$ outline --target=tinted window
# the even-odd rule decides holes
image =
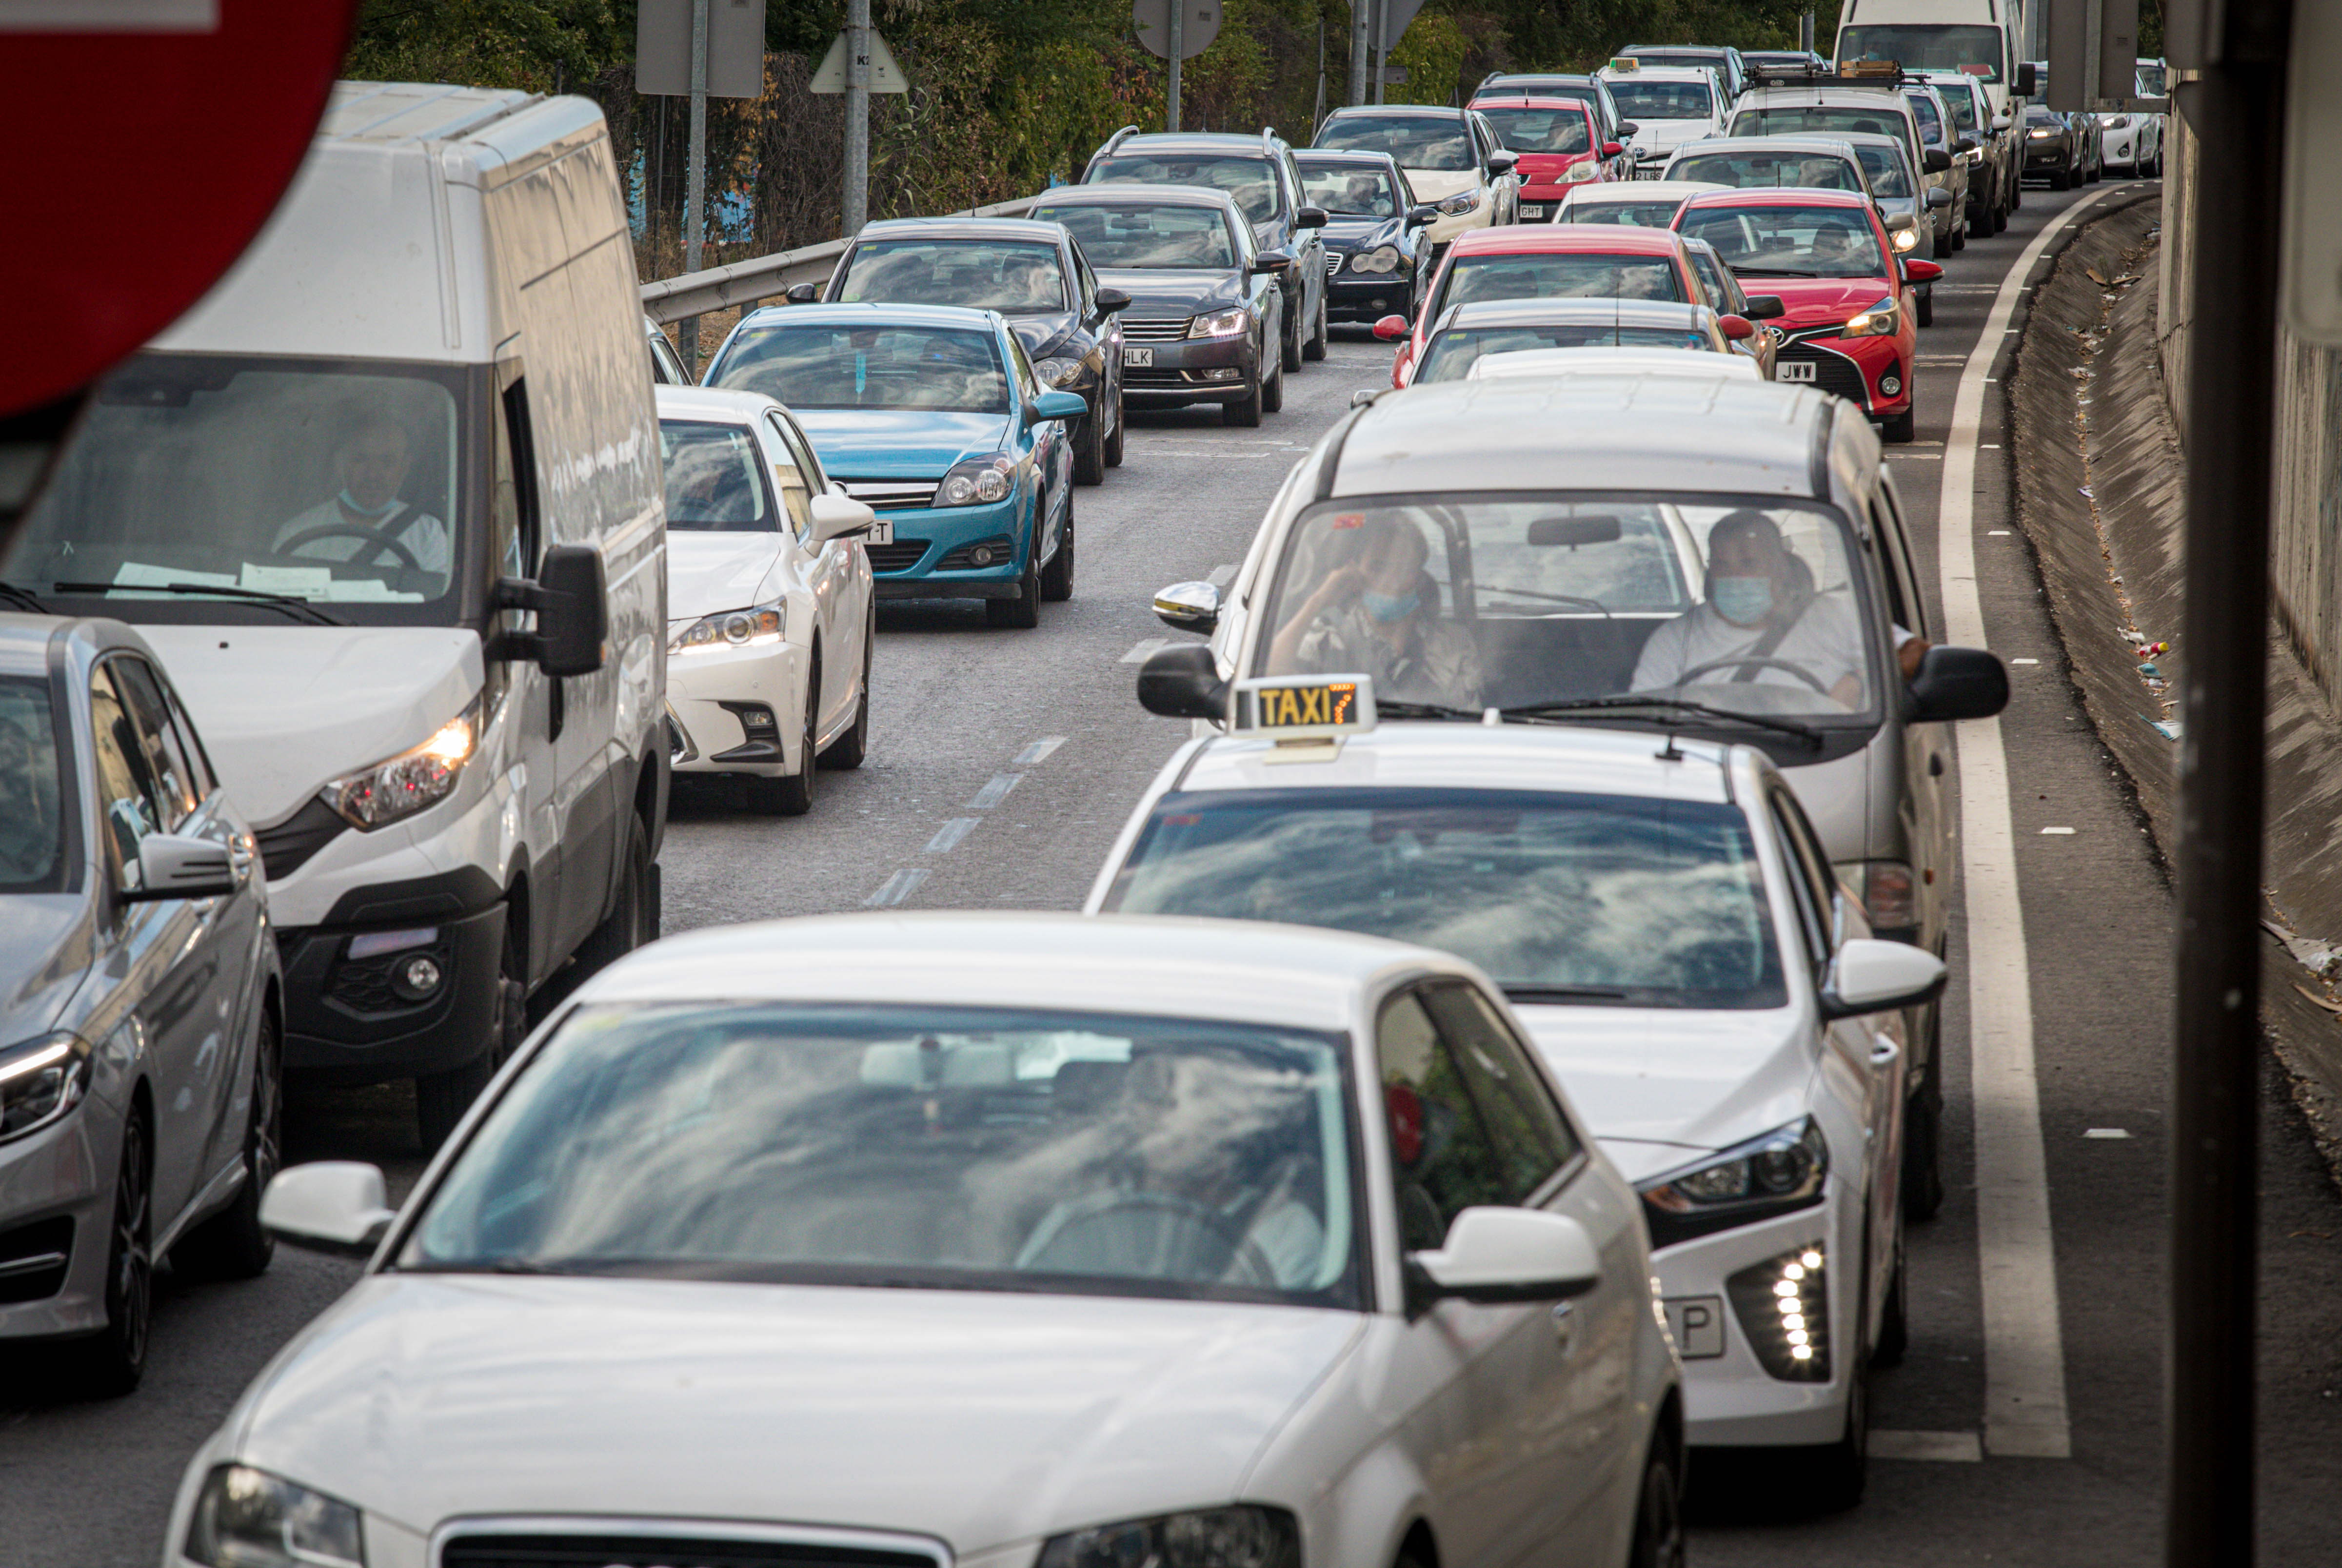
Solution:
[[[1671,180],[1704,182],[1732,187],[1795,187],[1857,191],[1860,188],[1847,160],[1834,155],[1789,152],[1750,151],[1733,153],[1694,153],[1680,156],[1669,165],[1665,176]]]
[[[899,409],[1006,414],[1009,408],[1006,372],[991,333],[913,325],[884,326],[781,324],[744,328],[726,350],[714,376],[714,385],[759,392],[798,409]]]
[[[1550,255],[1478,255],[1456,256],[1446,269],[1431,306],[1433,316],[1451,306],[1476,302],[1535,298],[1602,297],[1695,303],[1686,299],[1675,264],[1666,257],[1581,254]]]
[[[1402,196],[1387,171],[1353,165],[1304,165],[1301,174],[1304,203],[1323,207],[1330,214],[1389,218],[1402,212]]]
[[[1069,307],[1059,253],[1055,245],[982,240],[888,239],[866,242],[856,245],[838,298],[844,302],[921,303],[991,309],[1011,314],[1062,311]]]
[[[1546,154],[1583,154],[1592,150],[1591,123],[1584,110],[1491,107],[1483,112],[1504,146],[1516,151]]]
[[[1261,156],[1127,153],[1100,160],[1083,183],[1092,185],[1134,184],[1190,185],[1224,191],[1231,196],[1248,220],[1257,224],[1275,216],[1279,209],[1279,188],[1275,171],[1266,158]]]
[[[1864,211],[1844,206],[1710,206],[1704,205],[1686,211],[1679,229],[1687,237],[1706,240],[1725,262],[1738,276],[1886,277],[1885,263],[1871,222]]]
[[[1222,212],[1213,207],[1166,205],[1148,206],[1073,205],[1033,208],[1030,216],[1060,223],[1072,232],[1094,265],[1108,268],[1161,268],[1226,269],[1236,265],[1234,242]]]
[[[1423,1004],[1414,994],[1405,994],[1386,1004],[1378,1028],[1377,1053],[1403,1249],[1414,1251],[1439,1248],[1455,1216],[1466,1207],[1514,1203],[1515,1174],[1506,1170],[1456,1065]]]
[[[138,737],[130,706],[118,692],[106,669],[102,665],[92,677],[91,709],[102,831],[107,841],[109,860],[118,886],[126,890],[141,886],[139,848],[144,837],[161,831],[165,808],[163,794]]]
[[[1923,140],[1931,144],[1945,142],[1942,121],[1930,99],[1920,95],[1906,94],[1906,100],[1917,121]]]
[[[0,676],[0,891],[10,893],[53,892],[65,886],[65,801],[62,777],[62,757],[46,680],[36,677]]]
[[[1339,115],[1328,121],[1319,134],[1316,145],[1332,150],[1365,150],[1386,153],[1403,168],[1450,173],[1468,172],[1476,169],[1470,137],[1462,119],[1419,116],[1382,116],[1361,114]]]
[[[153,672],[144,661],[129,655],[115,655],[106,662],[117,691],[128,705],[149,778],[153,781],[164,832],[175,831],[200,803],[204,793],[197,785],[195,773],[185,753],[167,703]]]
[[[668,527],[678,531],[777,532],[781,526],[760,470],[761,456],[751,431],[732,425],[662,419],[660,426]]]
[[[1422,988],[1422,999],[1439,1030],[1486,1124],[1517,1202],[1524,1202],[1578,1153],[1578,1142],[1526,1052],[1487,998],[1475,986],[1461,983],[1440,983]]]
[[[1623,118],[1634,120],[1706,120],[1714,114],[1714,95],[1706,81],[1667,81],[1622,77],[1609,80],[1610,91]]]
[[[1581,347],[1644,347],[1706,351],[1714,345],[1696,329],[1581,325],[1449,329],[1435,336],[1414,379],[1420,384],[1466,379],[1477,361],[1488,355],[1542,349]]]

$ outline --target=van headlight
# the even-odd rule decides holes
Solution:
[[[1638,1188],[1654,1249],[1820,1203],[1829,1164],[1827,1140],[1817,1122],[1810,1115],[1656,1178]]]
[[[196,1501],[183,1551],[188,1558],[209,1568],[365,1568],[362,1515],[355,1506],[252,1467],[224,1463],[208,1473]]]
[[[1389,274],[1399,264],[1400,255],[1395,246],[1384,245],[1368,251],[1356,254],[1350,262],[1353,272],[1375,274]]]
[[[723,648],[778,643],[786,634],[786,603],[776,603],[703,616],[670,638],[667,650],[670,655],[698,654]]]
[[[1125,1568],[1144,1563],[1148,1568],[1299,1568],[1299,1539],[1296,1521],[1285,1510],[1254,1505],[1238,1505],[1182,1513],[1081,1530],[1047,1540],[1042,1550],[1037,1568]]]
[[[1482,194],[1477,188],[1461,193],[1437,203],[1437,212],[1447,216],[1462,216],[1476,211],[1482,201]]]
[[[1896,301],[1890,296],[1882,299],[1848,318],[1838,335],[1842,338],[1857,338],[1877,335],[1893,335],[1899,330],[1899,310]]]
[[[89,1082],[91,1048],[87,1043],[69,1032],[59,1032],[0,1051],[0,1141],[32,1132],[61,1117],[81,1100]]]
[[[1013,473],[1016,460],[1004,453],[962,461],[948,471],[935,497],[936,506],[954,506],[996,503],[1006,499],[1014,486]]]
[[[463,768],[476,749],[482,715],[482,698],[476,695],[465,708],[418,745],[351,774],[329,782],[321,793],[327,804],[357,829],[373,830],[409,817],[438,803],[451,794]]]

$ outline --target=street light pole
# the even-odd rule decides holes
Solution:
[[[853,238],[866,223],[867,206],[871,37],[870,0],[847,0],[846,49],[846,116],[842,205],[842,237]]]
[[[1351,65],[1346,102],[1352,105],[1366,103],[1366,95],[1368,55],[1369,14],[1376,0],[1351,0]]]
[[[685,231],[685,272],[696,273],[702,269],[704,232],[709,10],[709,0],[693,0],[689,87],[689,106]],[[681,322],[679,335],[685,369],[696,373],[697,367],[699,319],[695,315]]]
[[[1182,60],[1184,50],[1184,8],[1188,0],[1168,0],[1169,49],[1166,96],[1166,132],[1176,133],[1181,129]]]

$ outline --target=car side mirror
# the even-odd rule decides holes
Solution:
[[[809,504],[813,539],[816,544],[866,534],[876,523],[875,512],[866,504],[845,496],[826,494],[812,498]]]
[[[535,633],[504,633],[495,640],[494,655],[512,661],[535,661],[545,674],[563,677],[593,674],[603,668],[607,657],[608,616],[606,575],[602,557],[593,546],[571,544],[546,547],[535,580],[500,579],[495,597],[496,609],[534,611],[537,624]]]
[[[1929,147],[1923,151],[1923,168],[1929,174],[1947,172],[1951,166],[1951,155],[1943,148]]]
[[[1436,221],[1438,215],[1436,205],[1422,205],[1411,207],[1406,215],[1403,228],[1412,228],[1429,225]]]
[[[1294,225],[1296,229],[1316,229],[1324,227],[1330,220],[1330,215],[1326,209],[1313,205],[1306,205],[1297,210]]]
[[[795,305],[816,303],[818,299],[821,285],[814,283],[802,283],[791,286],[786,292],[785,297],[788,303]]]
[[[2037,72],[2034,63],[2027,62],[2017,65],[2012,85],[2013,90],[2017,95],[2029,98],[2037,95]]]
[[[1916,219],[1913,215],[1906,213],[1886,214],[1880,206],[1886,227],[1890,233],[1916,226]]]
[[[1781,318],[1786,313],[1786,306],[1780,296],[1757,295],[1746,297],[1746,306],[1740,315],[1752,321],[1762,321]]]
[[[1280,248],[1263,252],[1256,255],[1246,269],[1249,274],[1280,275],[1291,270],[1296,263],[1292,253]]]
[[[1509,173],[1518,165],[1518,155],[1508,151],[1501,151],[1491,155],[1486,165],[1486,173],[1490,178],[1499,177]]]
[[[1719,327],[1726,338],[1734,342],[1746,341],[1753,337],[1756,329],[1751,321],[1739,315],[1725,314],[1718,317]]]
[[[1219,675],[1216,657],[1209,644],[1191,644],[1163,649],[1151,655],[1137,673],[1136,693],[1140,704],[1150,713],[1166,717],[1225,721],[1227,716],[1227,683]]]
[[[276,1174],[261,1197],[259,1217],[263,1227],[280,1239],[304,1249],[365,1257],[373,1253],[396,1215],[387,1204],[384,1175],[376,1165],[356,1162],[329,1161],[294,1165]]]
[[[1207,634],[1217,627],[1221,605],[1220,591],[1208,582],[1190,581],[1172,584],[1157,591],[1151,604],[1157,618],[1175,630]]]
[[[2008,131],[2013,125],[2012,116],[2006,115],[1997,115],[1992,119],[1991,129],[1997,133]]]
[[[149,834],[139,841],[140,887],[120,894],[125,903],[152,902],[167,899],[197,899],[233,894],[239,884],[225,845],[196,835]]]
[[[1915,284],[1930,283],[1943,277],[1944,268],[1937,263],[1919,258],[1904,258],[1900,264],[1907,281]]]
[[[1476,1304],[1537,1303],[1571,1299],[1596,1288],[1601,1279],[1600,1255],[1585,1226],[1573,1217],[1534,1209],[1476,1205],[1461,1210],[1450,1225],[1442,1248],[1412,1253],[1405,1260],[1409,1313],[1419,1313],[1441,1298],[1454,1297]]]
[[[1622,155],[1625,150],[1624,145],[1616,141],[1606,141],[1602,144],[1601,155],[1605,158],[1613,158]]]
[[[1630,137],[1639,132],[1640,127],[1637,122],[1621,120],[1616,128],[1619,135]]]
[[[1375,323],[1372,328],[1373,335],[1379,340],[1391,341],[1405,337],[1408,333],[1410,324],[1406,316],[1395,314],[1381,318]]]
[[[1085,417],[1089,412],[1089,401],[1080,394],[1054,390],[1041,393],[1036,400],[1025,407],[1024,419],[1027,425],[1048,421],[1072,421]]]
[[[1125,292],[1116,288],[1101,286],[1096,290],[1095,297],[1097,308],[1103,314],[1116,314],[1129,308],[1133,302],[1132,297]]]
[[[1919,1005],[1933,1000],[1945,987],[1947,972],[1944,962],[1929,951],[1909,944],[1868,938],[1850,938],[1840,944],[1818,998],[1818,1009],[1826,1020],[1839,1020]]]
[[[1953,143],[1952,151],[1957,155],[1964,155],[1976,151],[1979,144],[1972,137],[1961,136]]]
[[[1998,714],[2007,706],[2009,692],[2007,672],[2001,661],[1987,650],[1939,644],[1924,654],[1917,674],[1907,685],[1911,701],[1910,722],[1937,722],[1989,717]]]
[[[1950,192],[1938,186],[1929,188],[1927,197],[1927,205],[1932,210],[1937,210],[1950,206],[1954,199]]]

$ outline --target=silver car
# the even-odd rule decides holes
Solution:
[[[1875,932],[1943,954],[1950,853],[1943,793],[1943,721],[1994,714],[2007,702],[2007,672],[1988,652],[1926,644],[1930,631],[1896,488],[1867,422],[1811,388],[1642,375],[1586,373],[1427,385],[1379,395],[1325,434],[1288,477],[1226,595],[1206,584],[1178,584],[1157,593],[1156,613],[1173,627],[1211,634],[1212,645],[1166,648],[1141,668],[1138,696],[1152,712],[1224,724],[1229,679],[1357,670],[1373,676],[1384,721],[1600,724],[1751,744],[1768,754],[1807,808],[1840,878],[1862,896]],[[1937,1007],[1912,1013],[1906,1202],[1922,1217],[1939,1203]]]
[[[78,1383],[91,1393],[125,1393],[138,1383],[145,1361],[155,1260],[171,1250],[180,1269],[214,1277],[255,1275],[268,1264],[272,1244],[258,1223],[257,1200],[279,1163],[281,977],[253,834],[224,797],[200,740],[147,644],[118,622],[0,614],[0,1339],[71,1337]]]

